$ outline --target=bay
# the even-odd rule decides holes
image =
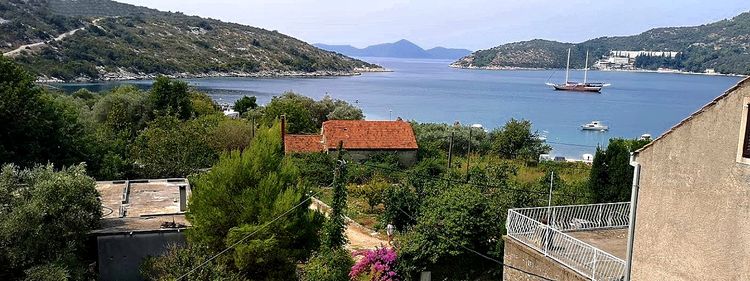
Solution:
[[[511,118],[530,120],[538,131],[546,136],[553,149],[552,155],[580,158],[583,153],[593,153],[597,145],[606,146],[608,139],[615,137],[635,138],[646,133],[658,136],[739,81],[740,77],[650,73],[589,71],[589,81],[612,83],[599,94],[591,94],[553,91],[543,83],[564,81],[564,70],[479,70],[448,68],[450,61],[382,58],[361,58],[393,70],[393,72],[367,73],[359,76],[314,78],[207,78],[186,80],[193,86],[207,93],[219,102],[233,102],[245,95],[257,96],[259,103],[267,103],[273,97],[287,91],[292,91],[317,99],[329,95],[334,98],[345,100],[362,108],[368,120],[379,120],[400,118],[422,122],[481,124],[488,130],[501,126]],[[84,88],[92,90],[106,90],[122,84],[135,84],[142,88],[148,88],[152,81],[126,81],[86,84],[62,84],[54,85],[68,91]],[[594,120],[600,120],[611,128],[605,132],[581,131],[579,126]],[[571,71],[571,80],[582,79],[583,71]]]

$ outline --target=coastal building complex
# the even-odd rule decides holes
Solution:
[[[388,121],[342,120],[331,120],[323,123],[320,135],[290,135],[282,134],[285,153],[329,152],[338,149],[339,142],[343,142],[343,146],[352,160],[359,161],[364,160],[376,153],[385,152],[392,152],[397,154],[402,165],[409,166],[416,162],[417,145],[416,138],[410,123],[402,120]]]
[[[631,202],[570,206],[512,209],[508,213],[504,260],[507,265],[556,280],[750,280],[750,212],[750,78],[746,78],[659,137],[632,155],[631,164],[635,170]],[[532,276],[517,270],[505,270],[503,280],[539,280]]]
[[[635,51],[613,50],[608,55],[597,61],[593,66],[594,68],[602,70],[635,70],[635,61],[638,56],[665,57],[674,58],[680,53],[679,52],[669,51]]]
[[[159,255],[165,252],[170,245],[183,245],[185,241],[184,230],[190,226],[184,215],[187,210],[187,200],[191,192],[189,184],[186,179],[176,179],[142,180],[130,180],[97,182],[96,188],[99,193],[102,206],[102,217],[99,228],[91,233],[96,240],[97,258],[97,269],[99,280],[142,280],[138,269],[145,257]]]

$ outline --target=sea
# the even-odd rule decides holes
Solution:
[[[657,137],[738,82],[742,77],[659,73],[588,71],[588,82],[611,83],[599,94],[554,91],[544,82],[563,82],[565,70],[488,70],[451,68],[448,60],[379,58],[359,58],[377,64],[393,71],[389,72],[367,73],[356,76],[304,78],[206,78],[185,80],[192,86],[207,93],[220,103],[231,103],[244,96],[256,96],[261,105],[288,90],[317,99],[328,95],[333,98],[345,100],[361,108],[368,120],[392,120],[398,118],[420,122],[459,123],[466,125],[479,124],[486,130],[502,127],[510,118],[531,120],[534,129],[554,148],[550,155],[578,159],[585,153],[593,154],[598,146],[606,146],[610,138],[637,138],[645,134]],[[53,85],[69,92],[84,88],[95,91],[107,90],[122,84],[134,84],[144,89],[150,87],[151,80]],[[609,126],[609,131],[582,131],[580,126],[595,120]],[[583,71],[570,71],[571,80],[583,80]]]

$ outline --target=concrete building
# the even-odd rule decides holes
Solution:
[[[331,120],[323,123],[320,135],[288,135],[282,134],[284,145],[285,153],[331,152],[337,150],[339,142],[343,141],[343,146],[352,160],[359,161],[365,160],[374,153],[385,152],[393,152],[397,154],[402,165],[409,166],[416,162],[417,145],[416,138],[410,123],[401,120],[393,121],[338,120]]]
[[[634,154],[634,165],[640,167],[635,225],[632,280],[750,280],[750,128],[748,107],[750,103],[750,79],[745,79],[715,99]]]
[[[170,244],[181,245],[185,244],[184,230],[190,226],[184,215],[187,210],[187,199],[190,193],[190,186],[186,179],[164,179],[160,180],[133,180],[97,182],[97,189],[100,194],[103,216],[99,228],[91,233],[96,239],[98,260],[97,265],[99,280],[142,280],[139,271],[139,267],[145,257],[163,254]]]

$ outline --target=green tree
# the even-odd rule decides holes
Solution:
[[[21,279],[24,275],[30,280],[40,275],[59,276],[70,276],[70,279],[83,280],[85,275],[83,258],[85,253],[85,246],[89,232],[97,227],[101,216],[100,206],[94,180],[86,175],[85,165],[75,165],[55,172],[52,165],[41,166],[31,169],[23,170],[13,165],[4,165],[0,174],[0,246],[0,265],[0,279],[9,280]]]
[[[135,137],[139,131],[143,129],[150,120],[149,115],[152,106],[148,103],[149,96],[132,85],[127,86],[120,86],[105,94],[97,101],[92,108],[94,120],[98,123],[105,125],[107,129],[111,129],[113,134],[117,134],[124,133],[124,137],[127,139]]]
[[[323,227],[324,232],[321,246],[325,249],[335,249],[342,248],[347,241],[344,231],[346,226],[345,219],[345,212],[347,204],[347,195],[346,184],[347,178],[346,167],[343,161],[343,152],[340,145],[338,159],[336,163],[337,167],[335,171],[333,189],[333,197],[331,205],[331,212],[328,219]]]
[[[419,213],[419,207],[422,202],[420,195],[417,192],[412,186],[404,184],[398,184],[394,185],[390,185],[384,193],[383,206],[384,204],[384,210],[381,216],[381,224],[386,225],[389,223],[393,224],[399,231],[405,231],[416,223],[416,219]]]
[[[141,132],[134,141],[131,151],[131,156],[136,166],[135,170],[139,176],[149,178],[178,177],[184,177],[200,169],[210,167],[216,160],[219,154],[211,148],[215,144],[212,139],[211,132],[216,127],[218,120],[209,116],[183,122],[172,116],[162,116],[150,123],[148,127]]]
[[[501,157],[508,159],[522,159],[528,161],[538,161],[539,155],[549,152],[551,148],[540,139],[538,133],[531,130],[532,125],[530,121],[526,120],[521,120],[511,119],[500,129],[493,130],[490,134],[492,141],[492,150]]]
[[[250,97],[246,96],[244,96],[236,101],[235,100],[234,106],[234,110],[240,113],[240,115],[244,115],[248,110],[255,109],[258,107],[255,96]]]
[[[383,176],[377,175],[369,182],[364,184],[358,185],[350,185],[349,189],[351,190],[352,194],[358,197],[363,198],[367,201],[370,211],[374,211],[374,208],[379,204],[383,202],[384,195],[390,184]]]
[[[145,280],[156,281],[169,281],[176,280],[189,272],[193,269],[195,269],[186,280],[211,280],[236,281],[247,280],[242,275],[228,267],[228,262],[226,257],[219,257],[211,261],[207,260],[211,257],[199,248],[194,246],[180,247],[176,245],[170,245],[164,255],[156,257],[149,257],[144,260],[140,268],[140,271]],[[202,264],[206,261],[206,265],[196,269],[196,265]]]
[[[244,150],[248,145],[249,147],[252,137],[252,131],[253,129],[248,121],[243,119],[230,119],[220,115],[216,115],[211,118],[216,118],[219,120],[216,126],[210,130],[212,141],[212,147],[217,153],[224,152],[228,152],[234,150]]]
[[[634,171],[629,161],[631,153],[649,143],[651,141],[645,140],[611,139],[606,150],[597,149],[590,173],[588,188],[594,199],[598,203],[621,202],[630,200],[630,196]]]
[[[183,120],[185,120],[191,117],[193,112],[192,103],[190,97],[189,88],[187,83],[183,81],[170,79],[165,76],[159,76],[153,84],[149,96],[149,98],[157,115],[174,115]]]
[[[345,101],[333,99],[329,96],[325,96],[322,100],[316,101],[310,98],[291,92],[286,92],[280,96],[272,98],[271,102],[266,106],[263,119],[268,125],[281,115],[286,114],[289,125],[287,129],[289,133],[316,133],[325,121],[334,119],[347,120],[359,120],[365,118],[361,110]]]
[[[323,226],[322,242],[317,253],[311,257],[305,268],[304,280],[318,280],[341,281],[349,280],[349,270],[354,262],[350,254],[344,247],[347,241],[345,234],[345,212],[347,204],[347,196],[346,185],[347,179],[346,166],[343,160],[343,152],[340,147],[334,176],[333,191],[333,195],[330,214]]]
[[[314,133],[318,129],[313,121],[311,113],[299,99],[291,98],[287,95],[284,96],[272,98],[271,102],[264,108],[263,123],[267,125],[273,124],[282,115],[286,115],[286,129],[289,134],[307,133]]]
[[[470,185],[454,185],[447,187],[437,195],[426,198],[418,216],[416,225],[403,237],[402,246],[399,255],[399,264],[404,272],[414,274],[423,270],[432,271],[433,277],[440,279],[459,279],[464,280],[475,279],[496,265],[466,249],[471,249],[496,258],[500,259],[499,250],[501,238],[503,216],[480,190]]]
[[[237,271],[245,277],[257,280],[284,279],[294,274],[296,262],[307,259],[311,253],[319,244],[317,236],[323,217],[309,209],[309,190],[300,180],[298,171],[289,158],[285,157],[281,149],[280,126],[276,124],[270,128],[260,128],[248,149],[224,154],[209,172],[191,178],[193,193],[189,201],[190,212],[188,218],[193,226],[188,235],[190,245],[204,250],[208,254],[217,253],[232,244],[239,243],[227,252],[227,268]]]
[[[347,249],[339,248],[317,253],[310,258],[304,268],[304,272],[302,276],[302,280],[309,281],[350,281],[349,273],[351,268],[354,264],[351,254]]]
[[[82,111],[88,107],[80,100],[70,97],[51,94],[34,84],[34,78],[19,66],[6,58],[0,58],[0,123],[3,127],[0,131],[0,163],[15,163],[21,166],[28,167],[38,163],[45,163],[49,162],[61,165],[71,165],[85,161],[91,154],[92,134],[84,124]]]
[[[195,113],[195,117],[199,117],[218,113],[219,107],[213,99],[204,93],[192,91],[190,95],[191,106],[194,113]]]

